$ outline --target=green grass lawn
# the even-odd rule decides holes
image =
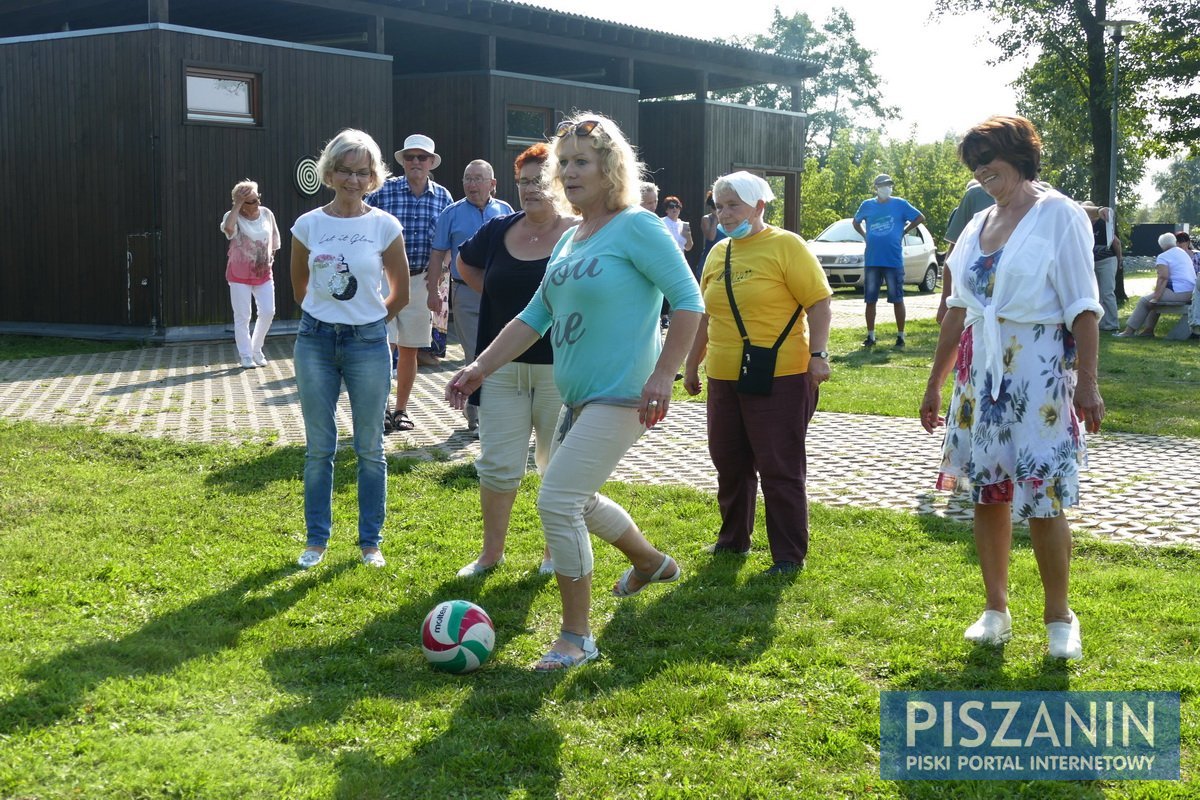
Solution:
[[[1107,407],[1103,430],[1200,438],[1200,419],[1196,399],[1200,394],[1200,346],[1194,341],[1175,342],[1159,339],[1116,339],[1105,334],[1100,339],[1099,374],[1101,392]],[[940,328],[934,320],[915,320],[906,325],[906,348],[900,352],[887,345],[892,339],[884,336],[882,344],[870,349],[861,347],[863,332],[858,328],[833,329],[830,336],[832,379],[821,387],[819,409],[823,411],[878,414],[888,416],[917,418]],[[703,401],[705,393],[690,399],[677,382],[674,395],[675,399]],[[942,394],[945,405],[950,401],[950,383]],[[1131,301],[1121,314],[1123,320],[1135,303]]]
[[[961,633],[981,609],[981,587],[968,527],[943,520],[881,511],[813,509],[810,567],[793,581],[760,578],[768,562],[759,520],[755,552],[748,560],[702,555],[719,521],[712,496],[680,488],[608,486],[658,544],[677,556],[685,571],[682,581],[621,602],[604,592],[625,566],[610,548],[598,548],[593,621],[603,660],[566,674],[540,675],[527,670],[555,636],[559,606],[553,583],[535,575],[542,547],[531,477],[515,508],[507,565],[484,580],[458,580],[453,573],[477,554],[480,524],[474,472],[468,466],[406,461],[391,463],[385,570],[360,567],[354,545],[353,455],[343,454],[335,485],[335,533],[326,563],[306,573],[291,566],[303,546],[299,448],[202,446],[106,435],[79,428],[0,424],[0,798],[731,798],[894,797],[915,798],[1181,798],[1198,796],[1200,610],[1195,591],[1200,552],[1082,542],[1075,561],[1073,603],[1083,623],[1085,659],[1069,666],[1046,658],[1036,566],[1026,538],[1015,543],[1012,578],[1015,637],[1003,651],[968,646]],[[878,777],[878,700],[883,689],[1180,690],[1183,700],[1183,783],[891,783]],[[418,625],[434,603],[455,596],[481,603],[497,623],[497,653],[479,673],[455,678],[428,669],[419,648]]]
[[[144,345],[138,342],[116,341],[98,341],[63,338],[10,335],[0,335],[0,361],[18,359],[117,351],[135,349]]]

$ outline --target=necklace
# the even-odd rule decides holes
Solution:
[[[561,217],[556,215],[550,220],[548,224],[538,225],[530,221],[528,216],[525,217],[526,227],[532,230],[528,237],[528,242],[532,244],[540,241],[541,236],[555,229]]]
[[[591,229],[585,233],[584,229],[590,221],[581,222],[574,237],[574,241],[579,242],[584,242],[599,231],[603,226],[615,216],[616,212],[613,211],[605,213],[597,218],[591,225]]]
[[[332,202],[325,206],[324,209],[329,215],[339,218],[351,218],[361,216],[369,212],[369,207],[360,201],[359,206],[354,213],[349,213],[345,214],[341,213],[337,210]]]

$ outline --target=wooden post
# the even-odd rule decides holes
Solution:
[[[369,51],[379,54],[385,54],[385,21],[383,17],[377,15],[369,19],[367,30],[367,46]]]
[[[487,35],[482,37],[480,44],[480,63],[481,69],[488,71],[494,71],[496,68],[496,37],[492,35]]]
[[[147,0],[147,10],[148,22],[153,23],[169,23],[169,0]]]

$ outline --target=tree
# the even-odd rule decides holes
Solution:
[[[985,12],[998,25],[990,40],[1001,49],[1000,61],[1026,56],[1032,44],[1041,53],[1018,81],[1021,110],[1037,123],[1047,142],[1049,159],[1061,182],[1098,201],[1107,198],[1111,148],[1112,44],[1102,23],[1107,19],[1130,16],[1150,21],[1126,28],[1121,63],[1120,97],[1122,165],[1117,187],[1128,187],[1139,180],[1147,154],[1163,155],[1182,145],[1200,153],[1200,93],[1194,78],[1200,73],[1200,3],[1165,0],[938,0],[937,10],[951,13],[968,10]],[[1083,186],[1078,169],[1087,164],[1087,186]],[[1128,190],[1117,194],[1128,198]]]
[[[815,153],[819,163],[824,164],[839,132],[843,130],[869,130],[898,115],[897,108],[883,104],[881,97],[881,80],[872,67],[872,53],[860,45],[856,37],[853,20],[843,8],[835,7],[820,30],[816,30],[810,18],[802,12],[785,18],[777,6],[767,34],[731,39],[731,43],[771,53],[822,62],[821,72],[804,86],[799,105],[808,115],[805,153]],[[717,95],[722,99],[747,105],[780,109],[792,107],[791,87],[766,84]]]
[[[1016,82],[1019,98],[1017,111],[1032,121],[1043,140],[1042,168],[1041,177],[1067,195],[1080,200],[1090,199],[1101,205],[1107,205],[1107,182],[1098,194],[1093,188],[1091,164],[1092,144],[1088,129],[1078,124],[1078,110],[1085,102],[1079,83],[1062,80],[1061,59],[1055,54],[1045,53],[1023,72]],[[1117,184],[1118,221],[1123,224],[1136,209],[1137,199],[1133,191],[1144,170],[1149,144],[1149,129],[1145,110],[1133,105],[1124,108],[1120,116],[1121,157]]]
[[[1200,155],[1194,155],[1185,159],[1177,159],[1168,165],[1167,171],[1154,177],[1154,186],[1161,194],[1159,201],[1160,205],[1173,211],[1169,221],[1190,223],[1194,225],[1200,225],[1200,192],[1196,191],[1200,184]]]
[[[847,129],[837,134],[825,165],[812,157],[806,161],[804,175],[804,209],[802,217],[801,236],[812,238],[834,221],[853,215],[860,203],[870,195],[873,178],[882,171],[890,174],[896,182],[897,192],[925,214],[928,228],[937,236],[943,232],[970,176],[957,158],[956,141],[949,136],[937,143],[918,144],[912,136],[906,141],[882,143],[878,133],[868,133],[855,142]]]
[[[1131,32],[1128,45],[1129,59],[1122,58],[1122,72],[1129,66],[1130,83],[1158,118],[1162,127],[1158,138],[1165,148],[1188,147],[1192,156],[1200,155],[1200,86],[1195,77],[1200,74],[1200,3],[1175,0],[1141,0],[1141,12],[1151,23],[1135,27]]]
[[[1086,131],[1090,148],[1086,154],[1090,172],[1089,196],[1107,199],[1111,145],[1111,88],[1108,81],[1106,42],[1103,20],[1108,19],[1109,3],[1104,0],[938,0],[937,9],[942,12],[979,11],[987,13],[999,26],[990,38],[1001,51],[1000,62],[1026,56],[1030,44],[1040,46],[1043,69],[1050,69],[1062,87],[1083,103],[1072,108],[1071,119],[1076,127]]]

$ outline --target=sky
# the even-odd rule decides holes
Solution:
[[[882,94],[886,103],[898,107],[901,117],[884,129],[890,138],[906,139],[915,126],[917,142],[936,142],[948,132],[961,133],[992,114],[1016,112],[1015,95],[1011,85],[1024,64],[1011,62],[993,66],[988,64],[999,52],[986,38],[991,26],[984,14],[933,15],[934,0],[907,0],[901,3],[876,0],[843,0],[839,2],[797,2],[793,0],[743,0],[739,3],[695,2],[661,2],[651,0],[536,0],[533,5],[706,40],[765,33],[777,6],[786,17],[803,10],[819,27],[836,5],[845,8],[851,13],[859,43],[876,54],[872,65],[883,80]],[[1144,203],[1156,199],[1148,177],[1139,188]]]

